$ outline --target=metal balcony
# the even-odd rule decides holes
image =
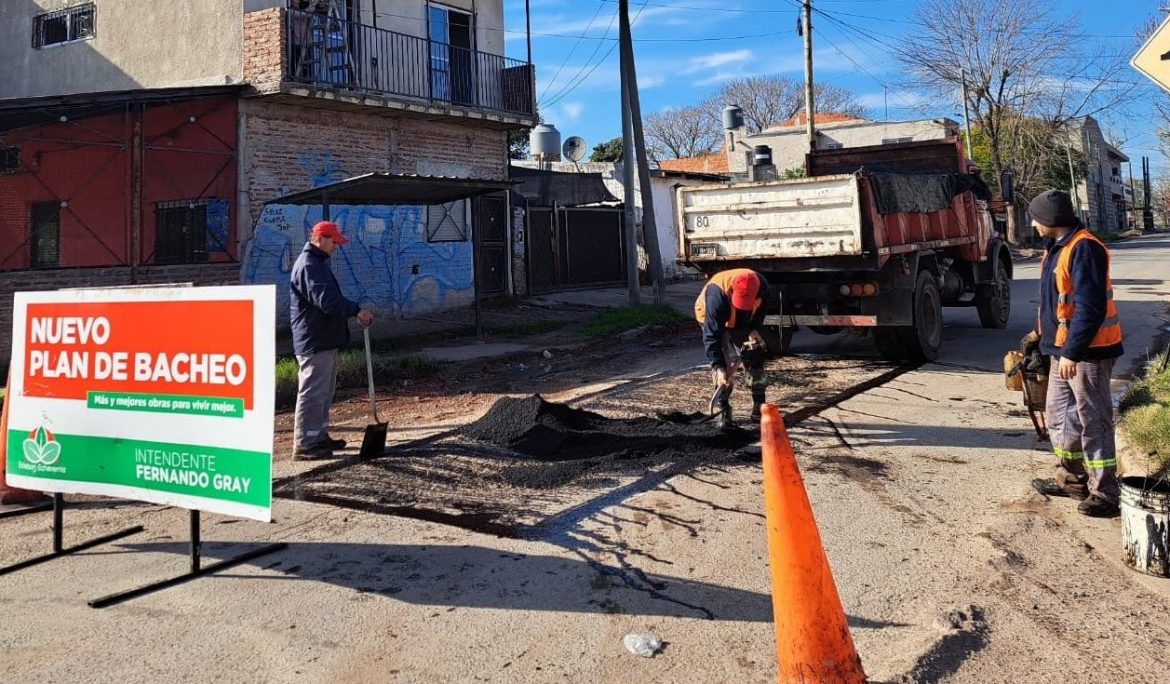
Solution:
[[[308,85],[388,96],[395,96],[432,103],[530,116],[535,113],[533,67],[525,62],[314,13],[289,9],[285,16],[284,26],[287,50],[284,66],[284,80]]]

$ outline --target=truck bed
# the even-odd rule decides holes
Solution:
[[[679,189],[678,224],[682,231],[680,243],[682,260],[723,261],[763,258],[849,256],[861,255],[864,250],[862,210],[858,176],[852,175],[834,175],[797,180],[684,187]]]

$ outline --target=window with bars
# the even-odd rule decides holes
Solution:
[[[156,234],[154,264],[185,264],[208,262],[207,200],[192,200],[187,201],[164,202],[156,204],[155,221]]]
[[[60,224],[60,214],[61,206],[59,202],[48,202],[32,204],[29,248],[30,246],[30,268],[37,269],[59,268]]]
[[[20,169],[20,147],[0,147],[0,173],[13,173]]]
[[[96,26],[95,15],[96,11],[93,2],[58,11],[37,15],[33,23],[33,47],[39,49],[87,39],[94,37]]]
[[[426,237],[428,243],[445,242],[462,242],[468,240],[468,233],[466,201],[460,200],[448,204],[429,206],[427,210],[427,230]]]

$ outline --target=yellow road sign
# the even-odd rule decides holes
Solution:
[[[1131,65],[1165,90],[1170,91],[1170,17],[1153,32],[1153,33],[1131,60]]]

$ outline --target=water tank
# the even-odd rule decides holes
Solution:
[[[772,165],[773,161],[772,150],[768,145],[758,145],[753,147],[752,153],[753,159],[753,166],[767,166]]]
[[[559,159],[562,151],[562,141],[560,132],[552,124],[539,124],[530,132],[530,154],[535,158],[540,158],[542,154],[545,159]]]
[[[722,113],[722,119],[724,130],[732,130],[741,128],[745,126],[743,111],[738,105],[730,105],[725,107]]]

